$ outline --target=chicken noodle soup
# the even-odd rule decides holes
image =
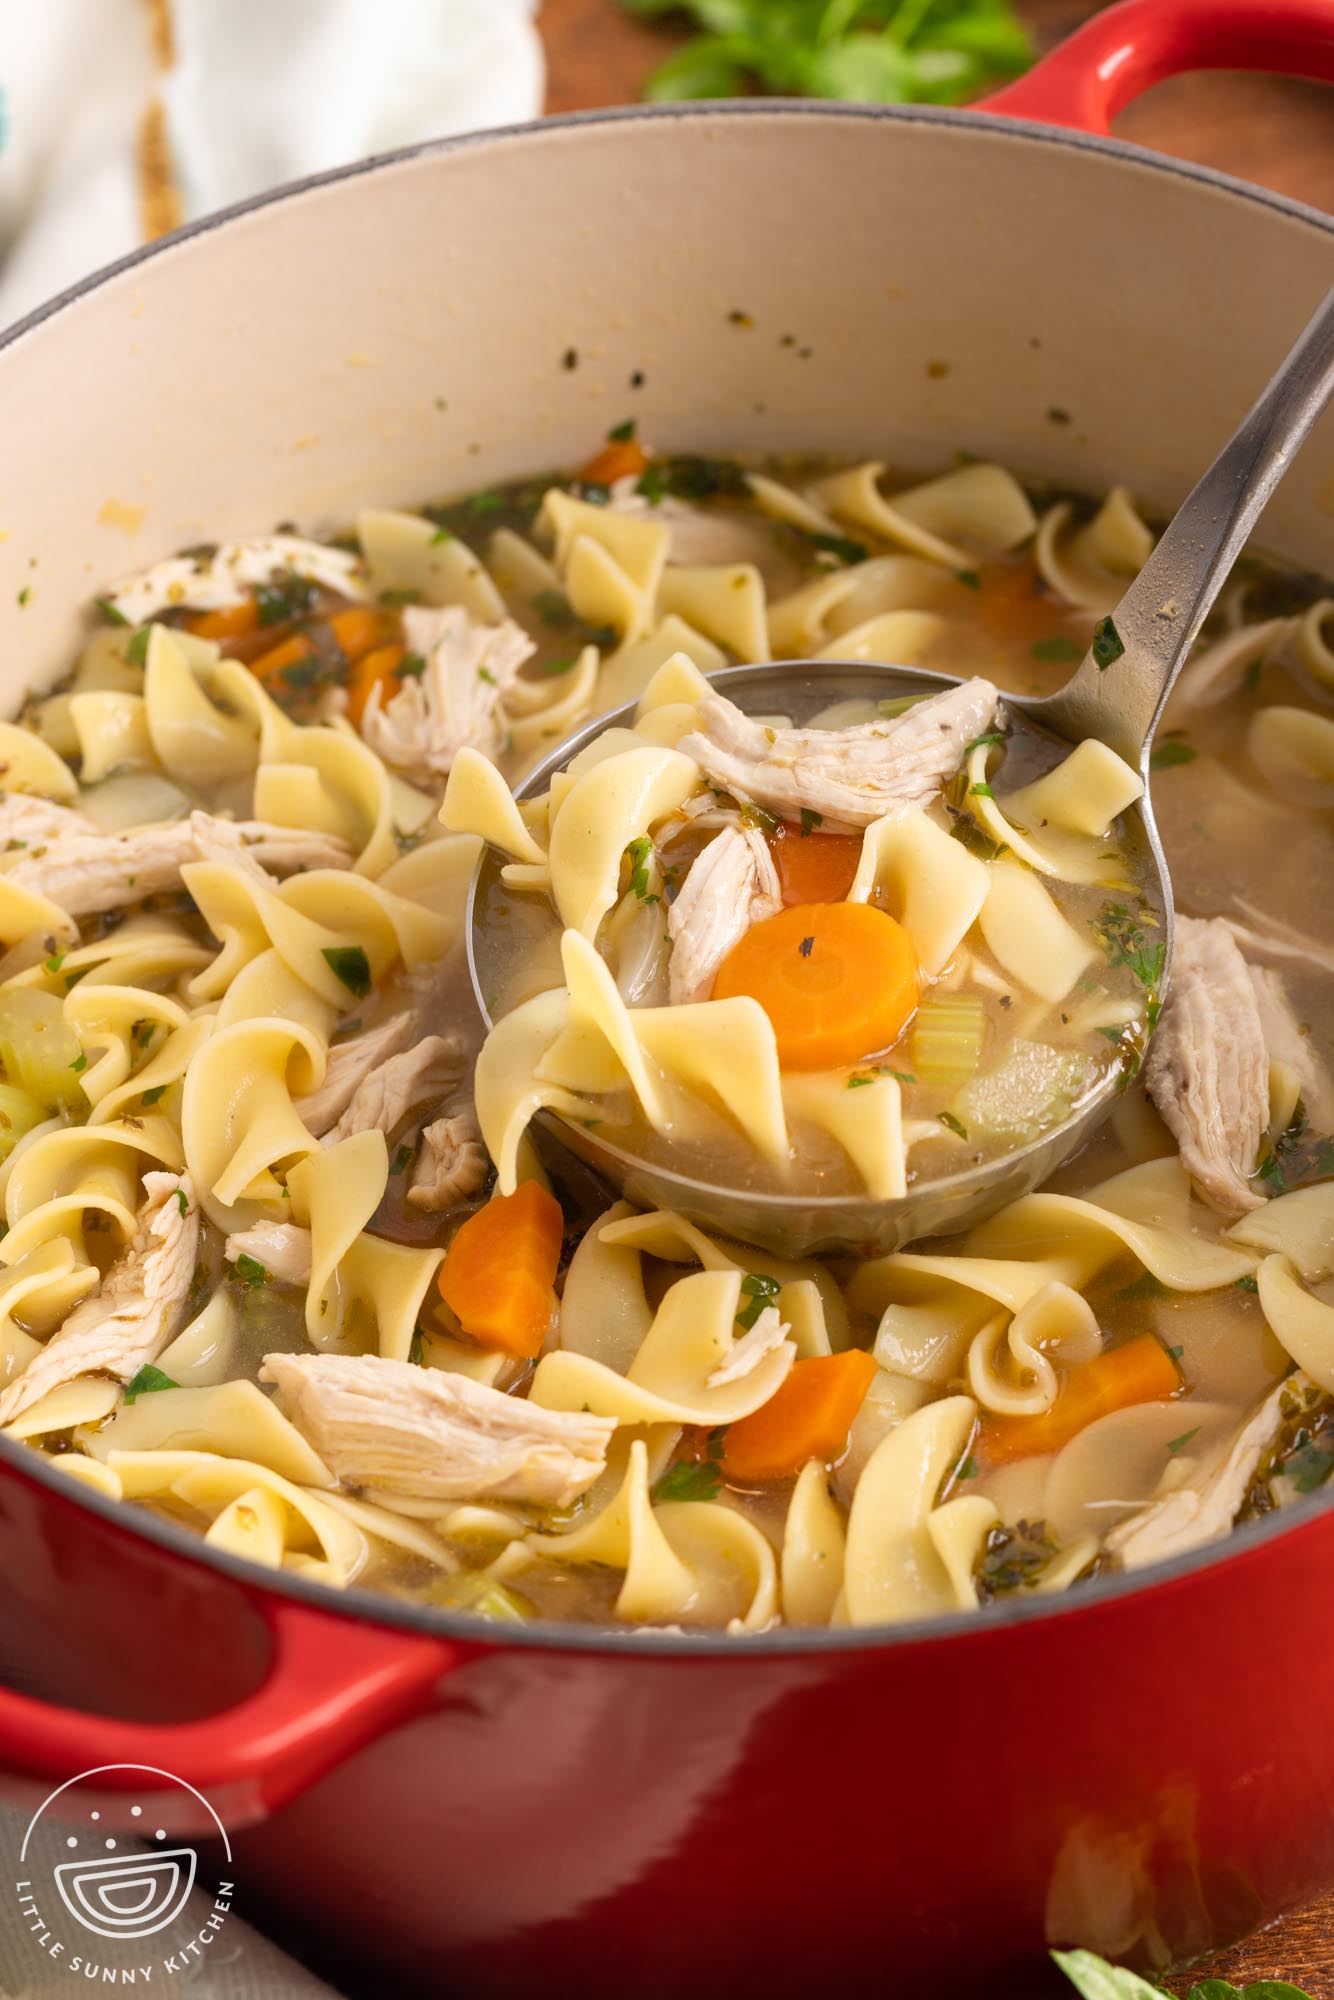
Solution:
[[[1334,1465],[1334,1115],[1330,1082],[1334,605],[1316,581],[1245,561],[1178,687],[1154,761],[1155,805],[1182,905],[1171,991],[1160,990],[1161,928],[1138,902],[1131,775],[1103,758],[1074,784],[994,727],[994,689],[1041,693],[1064,680],[1153,541],[1123,490],[1096,504],[1027,491],[1004,468],[973,463],[913,485],[882,468],[649,456],[622,425],[585,470],[406,514],[370,513],[328,543],[284,533],[188,552],[109,588],[71,675],[4,726],[0,854],[0,1428],[71,1477],[265,1565],[490,1616],[746,1631],[971,1611],[1189,1550],[1319,1490]],[[549,1187],[524,1132],[534,1108],[612,1120],[671,1160],[819,1189],[919,1174],[1043,1126],[1114,1062],[1125,1083],[1110,1128],[1051,1182],[960,1238],[862,1262],[782,1259],[656,1212]],[[920,661],[966,682],[940,709],[868,710],[837,665],[799,713],[740,714],[699,680],[732,660]],[[494,1030],[483,1047],[459,940],[481,832],[500,939]],[[514,802],[508,789],[577,729],[629,702],[638,718],[557,762],[545,801]]]

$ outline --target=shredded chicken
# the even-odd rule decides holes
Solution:
[[[6,855],[59,840],[72,833],[87,835],[98,832],[95,823],[78,811],[38,796],[15,792],[0,792],[0,864]]]
[[[232,822],[198,811],[187,820],[155,823],[115,834],[80,826],[18,854],[5,869],[7,879],[56,903],[75,919],[135,904],[150,896],[179,889],[184,865],[206,859],[239,862],[250,873],[285,875],[314,868],[347,868],[353,858],[349,846],[336,836],[257,821]],[[0,866],[9,858],[0,852]]]
[[[488,1157],[472,1114],[462,1111],[440,1117],[422,1129],[420,1150],[406,1199],[411,1206],[430,1213],[440,1213],[479,1190],[489,1169]]]
[[[1207,1202],[1232,1216],[1261,1206],[1265,1197],[1250,1184],[1269,1114],[1267,1053],[1261,1015],[1249,967],[1222,920],[1178,919],[1171,989],[1146,1057],[1145,1076],[1148,1092],[1178,1143],[1182,1164]]]
[[[467,1068],[459,1036],[429,1035],[371,1069],[359,1083],[336,1123],[322,1137],[322,1144],[333,1145],[359,1132],[379,1128],[387,1137],[400,1127],[412,1111],[439,1103],[446,1093],[457,1085]]]
[[[669,973],[670,1002],[687,1003],[706,998],[722,961],[753,925],[775,915],[781,907],[781,895],[775,866],[766,841],[756,828],[726,828],[715,836],[692,863],[680,892],[668,910],[667,926],[672,945]]]
[[[580,1413],[554,1412],[472,1381],[469,1377],[375,1356],[267,1354],[259,1377],[278,1386],[288,1416],[346,1485],[403,1497],[446,1500],[490,1497],[563,1507],[586,1491],[603,1468],[615,1419]]]
[[[772,524],[746,510],[701,508],[667,493],[655,502],[639,491],[638,475],[629,475],[612,483],[607,506],[610,511],[626,516],[641,518],[669,527],[671,534],[671,562],[680,565],[708,565],[763,561],[771,545]]]
[[[1303,1028],[1290,1003],[1281,975],[1270,967],[1250,965],[1250,972],[1270,1064],[1282,1064],[1293,1072],[1299,1083],[1301,1100],[1312,1123],[1322,1130],[1334,1120],[1334,1091],[1328,1071],[1318,1057],[1310,1035]]]
[[[787,1343],[794,1358],[796,1350],[787,1340],[791,1328],[782,1320],[777,1307],[770,1305],[761,1311],[753,1324],[734,1344],[727,1358],[708,1375],[706,1387],[721,1387],[745,1378],[771,1353]]]
[[[503,698],[525,660],[536,650],[530,637],[511,619],[497,626],[478,625],[461,606],[438,608],[409,607],[403,614],[405,644],[426,662],[420,674],[403,678],[397,692],[385,703],[379,685],[373,690],[360,723],[364,739],[389,765],[427,787],[446,776],[458,751],[466,745],[492,755],[501,749],[504,736]]]
[[[361,560],[357,554],[293,535],[279,534],[224,543],[209,552],[168,558],[140,575],[120,581],[105,597],[129,624],[137,625],[167,609],[185,605],[200,611],[227,608],[241,603],[250,590],[290,573],[351,599],[367,597]]]
[[[328,1049],[325,1073],[319,1088],[295,1100],[296,1111],[311,1133],[321,1138],[341,1117],[365,1078],[378,1065],[407,1047],[419,1035],[418,1021],[414,1010],[395,1013]]]
[[[273,1279],[293,1285],[304,1285],[309,1282],[312,1266],[311,1231],[294,1223],[261,1221],[248,1229],[231,1234],[226,1239],[224,1255],[227,1262],[234,1264],[242,1257],[248,1257],[259,1263]]]
[[[109,1374],[125,1382],[160,1353],[172,1334],[177,1313],[188,1293],[195,1268],[200,1218],[189,1178],[155,1171],[144,1177],[145,1204],[140,1209],[133,1237],[96,1292],[77,1305],[24,1372],[0,1394],[0,1424],[8,1423],[57,1386],[88,1373]]]
[[[814,810],[830,826],[859,830],[899,806],[925,806],[960,765],[967,744],[992,726],[999,696],[990,682],[976,678],[915,704],[899,716],[840,730],[769,727],[751,719],[723,697],[712,695],[697,704],[698,728],[682,738],[677,747],[698,762],[710,781],[735,795],[789,818]]]
[[[1189,1481],[1117,1525],[1106,1537],[1106,1549],[1126,1569],[1135,1569],[1181,1554],[1229,1534],[1256,1472],[1282,1430],[1294,1391],[1303,1399],[1320,1394],[1310,1379],[1298,1370],[1270,1392],[1234,1433],[1219,1461],[1198,1480]]]

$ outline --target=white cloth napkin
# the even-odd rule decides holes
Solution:
[[[541,111],[545,71],[530,0],[166,0],[175,57],[165,73],[155,57],[151,0],[0,0],[0,328],[136,244],[144,236],[138,135],[154,93],[160,97],[172,177],[187,221],[287,180],[421,140],[534,117]]]

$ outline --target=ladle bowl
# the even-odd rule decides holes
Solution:
[[[911,1181],[906,1196],[888,1201],[850,1193],[824,1194],[731,1186],[705,1180],[646,1160],[595,1131],[550,1111],[539,1112],[532,1128],[545,1162],[559,1181],[588,1168],[607,1189],[644,1209],[671,1208],[707,1230],[792,1257],[841,1253],[882,1254],[922,1237],[961,1231],[1038,1186],[1093,1134],[1124,1084],[1123,1072],[1115,1066],[1105,1073],[1064,1120],[1021,1149],[956,1173]],[[932,696],[959,684],[956,677],[899,665],[821,660],[729,667],[708,676],[710,686],[749,714],[789,716],[798,726],[834,702]],[[488,1028],[494,1023],[486,995],[495,991],[496,942],[476,913],[498,882],[503,857],[487,851],[480,859],[470,894],[467,929],[468,966],[476,1001]],[[1143,893],[1171,955],[1171,915],[1163,857],[1151,815],[1144,801],[1128,811],[1130,844],[1142,852]],[[545,793],[553,777],[608,728],[633,724],[634,703],[603,715],[566,740],[529,773],[515,794],[520,800]],[[1030,733],[1041,724],[1019,698],[1006,698]],[[1053,763],[1072,746],[1049,735]]]

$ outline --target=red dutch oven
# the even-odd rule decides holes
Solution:
[[[396,1991],[547,1995],[864,1992],[1039,1990],[1044,1946],[1075,1941],[1144,1964],[1184,1963],[1220,1947],[1334,1884],[1334,1506],[1326,1500],[1135,1581],[1104,1579],[1059,1600],[1021,1600],[951,1624],[724,1639],[547,1627],[498,1630],[354,1590],[338,1595],[216,1555],[170,1525],[75,1490],[29,1451],[0,1440],[0,1789],[30,1807],[75,1773],[118,1763],[163,1768],[205,1793],[232,1834],[239,1907]],[[0,647],[6,706],[69,655],[82,602],[108,577],[179,546],[290,517],[309,523],[576,459],[625,413],[670,449],[883,451],[910,466],[940,464],[959,445],[1091,490],[1123,478],[1150,507],[1174,506],[1334,277],[1334,222],[1307,209],[1108,139],[1108,122],[1135,93],[1176,70],[1212,66],[1282,70],[1334,82],[1332,0],[1125,0],[979,113],[763,103],[608,114],[415,150],[279,192],[117,266],[12,331],[1,346]],[[1273,506],[1264,539],[1293,561],[1334,568],[1334,430],[1325,423]],[[131,1827],[109,1773],[104,1818]]]

